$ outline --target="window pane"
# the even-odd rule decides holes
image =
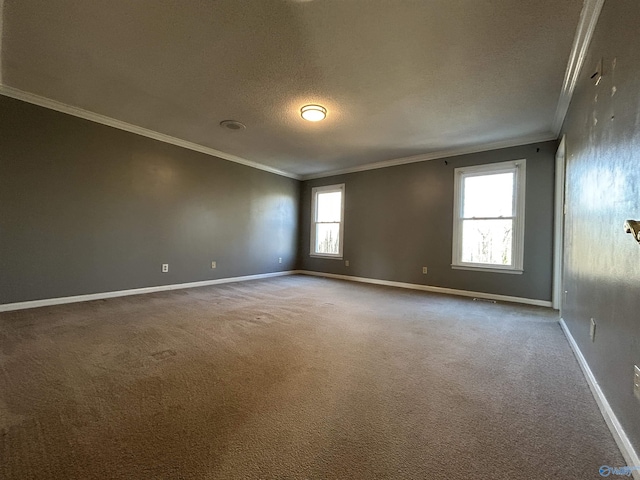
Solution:
[[[510,217],[514,215],[513,208],[514,171],[508,173],[492,174],[467,177],[464,178],[464,195],[463,218],[480,217],[497,217],[501,216]]]
[[[340,223],[322,223],[316,225],[316,232],[315,251],[316,253],[339,254],[339,239]]]
[[[513,220],[463,220],[462,237],[462,262],[478,263],[500,265],[512,265],[512,250]]]
[[[321,222],[341,222],[341,208],[342,192],[338,191],[339,192],[317,193],[317,216],[316,221]]]

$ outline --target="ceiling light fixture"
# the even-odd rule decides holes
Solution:
[[[319,105],[306,105],[301,108],[301,114],[302,118],[308,121],[317,122],[325,119],[327,112],[325,108]]]

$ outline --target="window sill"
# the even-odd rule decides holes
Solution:
[[[523,270],[519,269],[506,269],[478,266],[455,265],[451,265],[451,269],[473,271],[495,273],[516,274],[518,275],[523,274]]]
[[[326,255],[318,254],[311,254],[308,256],[315,258],[331,259],[338,260],[342,260],[343,258],[343,256]]]

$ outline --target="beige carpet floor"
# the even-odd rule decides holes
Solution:
[[[0,479],[597,479],[600,465],[620,466],[624,464],[551,309],[476,302],[469,299],[302,276],[298,276],[34,309],[0,314]]]

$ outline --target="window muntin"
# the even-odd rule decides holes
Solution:
[[[344,184],[321,187],[312,188],[312,207],[311,246],[310,255],[334,258],[342,258],[343,252],[343,226],[344,204]]]
[[[522,273],[523,264],[524,214],[525,160],[455,169],[454,235],[452,263],[453,268],[467,268]]]

